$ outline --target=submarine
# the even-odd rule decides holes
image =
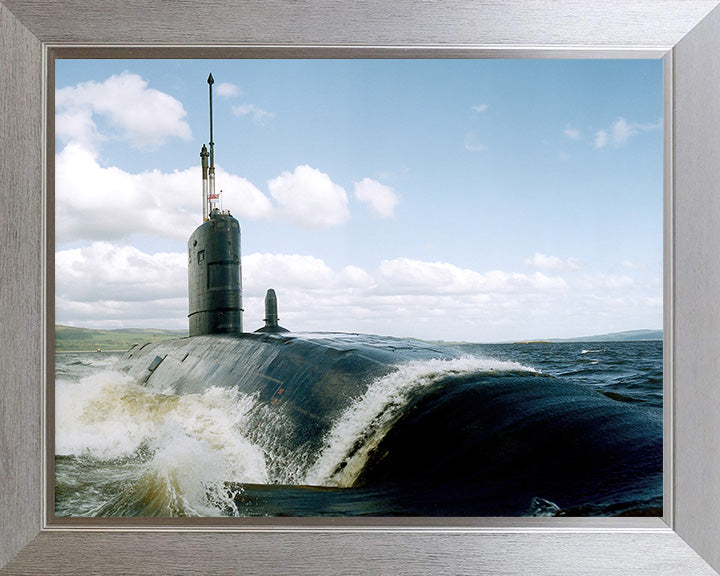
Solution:
[[[245,418],[245,433],[265,452],[271,483],[295,488],[320,487],[349,495],[336,500],[328,514],[351,515],[355,498],[375,498],[382,503],[363,515],[396,516],[526,516],[532,503],[557,503],[570,514],[629,515],[639,506],[657,512],[662,500],[662,420],[582,385],[516,366],[470,357],[457,347],[404,338],[336,332],[316,333],[293,332],[279,325],[277,293],[270,287],[265,296],[265,325],[251,332],[243,329],[241,223],[226,210],[220,209],[216,191],[212,115],[212,75],[208,77],[210,108],[210,141],[201,148],[202,184],[202,220],[188,239],[189,337],[135,345],[122,355],[114,367],[141,385],[171,395],[201,394],[210,387],[233,388],[253,400]],[[129,502],[127,494],[108,504],[97,515],[162,515],[168,512]],[[288,515],[276,491],[257,486],[253,496],[278,515]],[[247,492],[228,487],[239,503],[249,506]],[[356,426],[351,442],[344,443],[338,429]],[[371,414],[358,425],[361,409]]]

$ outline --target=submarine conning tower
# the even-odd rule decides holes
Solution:
[[[188,242],[189,264],[189,336],[195,335],[238,333],[242,332],[242,298],[240,244],[240,229],[238,221],[227,212],[212,209],[208,219],[192,233]]]
[[[227,211],[220,210],[216,205],[220,195],[215,193],[214,145],[212,131],[212,85],[214,81],[211,74],[208,79],[210,94],[210,153],[204,144],[201,153],[203,187],[203,223],[193,232],[188,241],[189,336],[242,333],[242,290],[240,229],[239,222]]]

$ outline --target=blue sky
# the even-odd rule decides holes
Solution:
[[[200,147],[209,140],[207,75],[213,72],[214,133],[218,188],[223,190],[223,206],[239,219],[242,228],[245,329],[261,327],[265,289],[277,290],[281,323],[297,331],[334,330],[481,342],[583,335],[662,326],[662,61],[649,60],[57,60],[56,69],[56,322],[89,327],[187,327],[186,238],[201,221]]]

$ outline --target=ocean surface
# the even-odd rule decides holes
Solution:
[[[662,515],[662,341],[615,342],[484,344],[442,344],[453,353],[443,358],[399,361],[387,374],[369,376],[314,444],[292,446],[282,443],[283,412],[266,412],[259,423],[258,394],[245,394],[236,387],[209,387],[201,393],[174,394],[137,381],[113,367],[123,354],[106,352],[56,354],[55,511],[57,516],[563,516]],[[418,341],[393,339],[393,346],[414,347]]]

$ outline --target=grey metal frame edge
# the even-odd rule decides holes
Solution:
[[[710,575],[720,568],[720,382],[720,305],[720,225],[720,197],[716,184],[720,179],[720,10],[717,0],[628,0],[555,2],[551,0],[358,1],[156,0],[0,0],[0,310],[0,383],[0,574],[497,574]],[[45,408],[53,393],[45,384],[53,353],[52,225],[53,209],[51,157],[52,93],[48,78],[56,55],[144,55],[149,50],[156,56],[203,57],[217,54],[328,57],[663,57],[665,74],[665,398],[665,516],[661,519],[415,519],[385,519],[368,522],[273,521],[232,525],[211,522],[97,525],[91,522],[60,526],[53,523],[47,507],[45,435],[54,420]]]

